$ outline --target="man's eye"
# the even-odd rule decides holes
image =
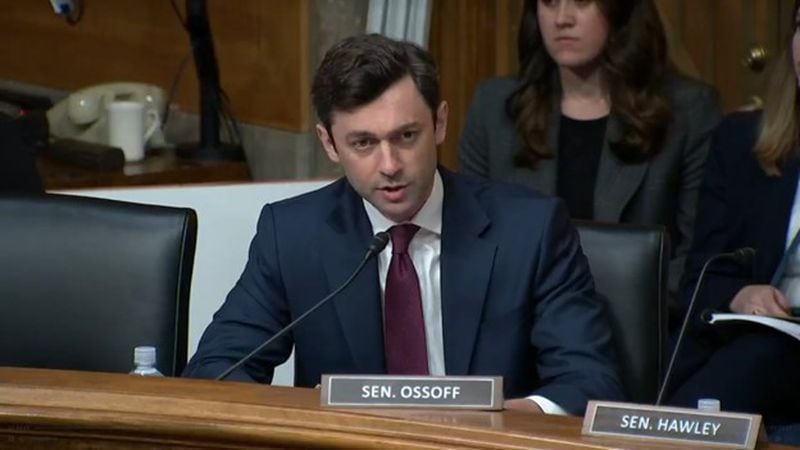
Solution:
[[[356,149],[361,150],[368,149],[372,144],[372,140],[368,139],[360,139],[351,143],[351,146]]]
[[[395,144],[400,145],[411,145],[415,143],[420,134],[418,130],[405,130],[397,135],[393,140]]]
[[[414,139],[417,135],[417,131],[412,131],[408,130],[410,131],[404,131],[401,135],[401,139],[404,141],[410,141]]]

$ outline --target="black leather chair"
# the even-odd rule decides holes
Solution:
[[[197,229],[196,213],[190,209],[156,206],[64,195],[43,195],[35,197],[5,196],[0,197],[0,321],[0,366],[13,366],[119,372],[129,372],[133,366],[133,348],[138,345],[155,345],[158,352],[157,367],[166,375],[179,375],[186,363],[188,334],[188,307]]]
[[[584,251],[589,261],[598,294],[608,303],[611,324],[622,373],[622,379],[630,401],[642,403],[653,403],[656,399],[659,382],[662,374],[663,353],[667,330],[666,309],[667,269],[669,258],[669,239],[663,228],[622,224],[605,224],[581,221],[575,221]]]

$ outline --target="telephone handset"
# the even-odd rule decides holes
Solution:
[[[116,82],[88,87],[75,92],[52,107],[47,113],[51,136],[58,138],[71,138],[83,141],[107,145],[109,143],[107,106],[114,101],[133,101],[145,103],[145,129],[150,128],[154,122],[165,114],[165,92],[157,86],[141,83],[127,82]],[[160,127],[156,127],[146,144],[149,147],[158,147],[167,145]]]

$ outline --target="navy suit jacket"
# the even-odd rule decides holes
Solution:
[[[725,330],[705,324],[702,318],[704,312],[710,310],[729,312],[729,303],[740,289],[751,284],[768,284],[785,250],[789,222],[797,188],[800,163],[795,156],[781,165],[781,176],[768,176],[760,166],[753,151],[757,137],[760,112],[737,112],[726,117],[714,133],[703,182],[700,189],[696,221],[695,240],[688,255],[685,275],[682,284],[684,313],[703,265],[711,256],[750,246],[757,251],[751,266],[742,267],[724,260],[713,263],[709,268],[697,299],[692,320],[693,327],[685,343],[684,352],[679,359],[680,363],[676,371],[676,383],[694,372],[727,337],[719,332]]]
[[[447,375],[503,375],[505,395],[510,398],[538,394],[552,400],[573,414],[583,413],[588,399],[620,399],[622,395],[604,308],[595,297],[591,275],[577,237],[560,202],[517,186],[497,184],[441,170],[444,189],[441,247],[441,293],[445,362]],[[373,233],[360,196],[342,179],[319,190],[264,207],[244,272],[202,337],[197,351],[187,367],[184,375],[213,378],[340,285],[360,262]],[[275,366],[285,361],[295,345],[295,385],[315,386],[323,373],[385,374],[381,300],[377,264],[374,258],[344,292],[312,315],[290,334],[231,375],[232,379],[268,382]]]
[[[800,165],[797,158],[792,158],[780,166],[781,176],[768,176],[760,166],[753,151],[757,136],[760,114],[756,112],[738,112],[727,116],[714,133],[711,151],[706,164],[706,173],[700,192],[697,214],[695,240],[688,258],[685,277],[683,281],[684,301],[688,301],[703,264],[714,255],[746,247],[753,247],[757,252],[751,267],[741,267],[722,261],[710,267],[700,295],[698,312],[705,308],[729,311],[728,304],[740,289],[749,284],[768,284],[784,252],[787,240],[788,226],[798,184],[798,172]]]

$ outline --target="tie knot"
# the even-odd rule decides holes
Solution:
[[[392,254],[398,254],[407,253],[409,244],[413,237],[419,229],[419,226],[412,224],[402,224],[400,225],[396,225],[390,228],[389,232],[392,240]]]

